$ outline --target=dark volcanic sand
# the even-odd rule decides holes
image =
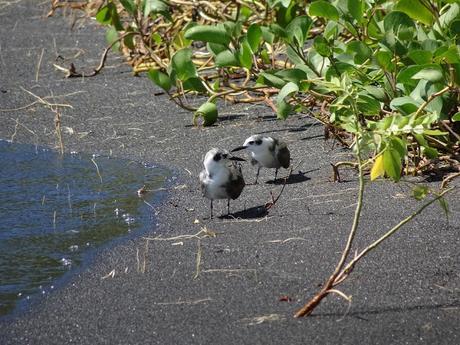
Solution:
[[[62,289],[49,295],[29,311],[12,320],[0,322],[1,344],[416,344],[460,344],[460,318],[459,193],[450,195],[452,213],[449,223],[435,204],[361,262],[340,290],[354,297],[347,315],[348,302],[331,295],[309,318],[295,319],[291,316],[329,275],[338,259],[352,219],[358,182],[353,172],[344,172],[344,183],[330,183],[330,162],[347,159],[347,152],[323,140],[323,128],[311,119],[297,115],[281,123],[265,106],[221,106],[219,125],[204,129],[191,128],[191,114],[177,107],[164,96],[153,96],[156,90],[145,76],[134,77],[119,57],[112,57],[99,77],[83,79],[65,79],[53,66],[57,54],[69,59],[80,53],[75,61],[78,68],[96,66],[105,44],[103,30],[88,20],[71,31],[69,19],[59,15],[46,19],[48,2],[6,0],[0,3],[0,109],[18,108],[36,100],[22,88],[42,97],[54,94],[55,102],[71,104],[73,108],[63,108],[64,143],[67,151],[96,152],[161,164],[174,170],[177,177],[166,202],[157,210],[159,219],[154,231],[166,237],[195,234],[204,227],[217,233],[216,237],[201,239],[199,247],[196,239],[151,242],[145,255],[146,241],[142,237],[101,252],[92,264]],[[264,132],[289,142],[294,165],[299,164],[279,201],[266,217],[259,214],[258,207],[270,200],[270,192],[278,193],[282,186],[263,183],[273,178],[273,171],[261,170],[260,185],[248,185],[240,198],[230,204],[235,219],[207,219],[210,205],[201,197],[197,181],[203,155],[211,147],[231,148],[241,144],[250,134]],[[377,182],[367,188],[361,226],[354,248],[360,249],[416,209],[417,203],[403,194],[408,190],[401,185]],[[54,113],[36,103],[22,110],[1,112],[0,138],[9,140],[18,127],[13,140],[55,147]],[[247,182],[253,181],[256,169],[246,164],[244,172]],[[201,253],[200,274],[195,278],[198,247]],[[215,214],[226,212],[226,202],[218,202]],[[145,272],[138,271],[137,250],[141,265],[145,258]],[[114,269],[114,278],[101,279]],[[282,296],[290,296],[292,302],[280,301]],[[43,49],[43,55],[37,80],[37,68]]]

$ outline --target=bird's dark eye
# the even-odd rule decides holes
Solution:
[[[262,139],[257,139],[259,140],[256,140],[255,144],[256,142],[256,145],[261,145],[262,143]]]
[[[248,144],[250,145],[254,144],[254,141],[249,141]]]
[[[222,154],[218,153],[212,158],[216,161],[222,160],[221,159],[221,155]]]

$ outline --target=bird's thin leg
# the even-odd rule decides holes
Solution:
[[[276,167],[275,171],[275,175],[274,182],[276,182],[277,178],[278,169]]]
[[[211,214],[210,215],[210,219],[214,218],[213,217],[213,201],[211,198],[210,206],[210,210]]]
[[[261,167],[259,165],[258,168],[256,176],[256,179],[254,183],[255,184],[259,183],[258,182],[258,179]]]
[[[231,215],[230,214],[230,210],[229,212],[230,206],[230,199],[227,199],[227,216]]]

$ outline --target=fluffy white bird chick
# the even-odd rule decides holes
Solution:
[[[227,210],[229,215],[230,199],[237,199],[241,193],[245,185],[240,165],[234,161],[245,161],[241,158],[232,156],[227,150],[213,148],[207,152],[203,163],[205,168],[200,174],[199,178],[202,192],[204,197],[208,198],[211,202],[210,206],[211,218],[213,217],[213,200],[218,199],[227,199]]]
[[[232,150],[231,153],[239,150],[246,149],[250,152],[252,158],[251,163],[258,166],[255,184],[257,183],[261,167],[271,168],[275,168],[275,182],[277,177],[278,170],[281,166],[286,169],[290,167],[290,152],[286,144],[272,137],[260,135],[253,135],[246,139],[243,145]]]

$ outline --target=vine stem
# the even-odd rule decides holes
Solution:
[[[357,206],[356,207],[353,222],[346,244],[339,261],[334,271],[320,291],[308,302],[300,309],[295,313],[294,317],[301,317],[309,315],[322,300],[322,299],[328,295],[341,271],[350,252],[351,248],[359,223],[362,208],[364,191],[364,178],[359,141],[357,137],[356,143],[359,177],[359,186]]]
[[[428,99],[419,107],[414,116],[415,118],[419,116],[420,114],[426,107],[432,101],[437,97],[441,96],[442,95],[451,89],[451,87],[450,86],[446,86],[446,87],[439,91],[430,95]]]
[[[422,212],[426,208],[441,198],[447,193],[456,188],[454,186],[443,191],[434,198],[426,203],[413,213],[404,219],[388,231],[382,236],[364,249],[349,262],[336,278],[336,280],[333,285],[333,287],[337,285],[345,279],[347,275],[351,272],[357,262],[380,244],[391,236],[396,232],[403,226],[414,218]]]

